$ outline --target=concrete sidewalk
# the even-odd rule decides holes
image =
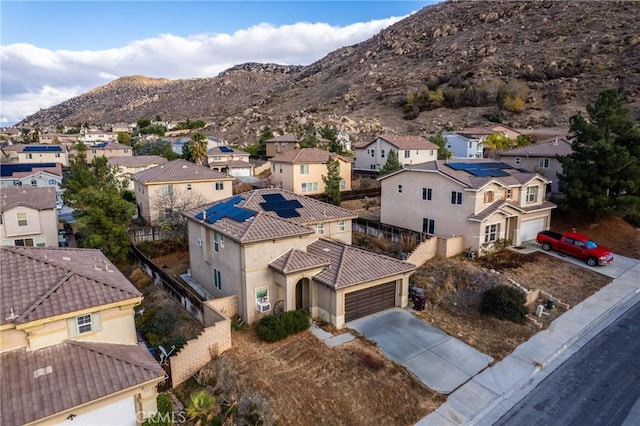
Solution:
[[[431,425],[491,425],[524,397],[553,370],[628,309],[640,300],[640,263],[634,259],[635,265],[623,272],[608,285],[552,322],[548,328],[538,333],[508,356],[490,368],[485,369],[451,394],[443,405],[416,424],[420,426]]]

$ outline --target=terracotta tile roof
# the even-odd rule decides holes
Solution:
[[[497,200],[478,214],[469,216],[468,220],[480,222],[485,220],[495,213],[502,210],[503,207],[509,207],[518,211],[528,213],[556,208],[556,204],[548,201],[543,201],[542,203],[530,206],[521,206],[502,200]]]
[[[323,164],[327,162],[330,157],[334,159],[339,159],[345,162],[353,162],[352,159],[329,152],[325,150],[314,148],[303,148],[289,151],[280,155],[271,158],[271,162],[279,163],[300,164],[307,163],[316,164],[320,163]]]
[[[328,259],[319,257],[298,249],[291,249],[278,258],[271,262],[269,266],[274,269],[285,274],[329,265],[330,263]]]
[[[333,289],[342,288],[384,278],[412,272],[416,269],[415,265],[394,258],[336,241],[325,239],[320,239],[307,246],[307,252],[318,257],[328,259],[330,265],[314,276],[313,280]]]
[[[192,209],[183,213],[185,217],[198,222],[236,241],[243,242],[253,242],[268,239],[300,235],[308,235],[316,231],[308,225],[314,225],[320,222],[343,219],[348,220],[356,218],[357,214],[349,210],[308,197],[298,195],[291,192],[276,188],[258,189],[236,195],[242,199],[234,205],[256,213],[250,218],[242,222],[237,221],[226,216],[211,224],[204,222],[195,216],[217,204],[229,202],[229,198]],[[301,207],[295,209],[299,216],[285,218],[279,217],[276,212],[264,210],[262,204],[267,201],[262,195],[279,194],[287,201],[297,201]]]
[[[54,316],[69,314],[81,310],[136,298],[142,295],[107,259],[100,250],[91,249],[18,247],[6,246],[0,248],[0,263],[2,267],[0,271],[0,324],[15,323],[25,323]]]
[[[55,209],[56,205],[57,196],[55,188],[51,187],[34,187],[22,186],[20,187],[11,187],[3,188],[0,194],[0,212],[4,212],[16,207],[21,206],[39,210]]]
[[[191,181],[216,180],[226,180],[230,179],[227,175],[182,159],[177,159],[166,163],[134,174],[131,178],[141,183],[163,183],[168,182]]]
[[[283,135],[272,138],[266,141],[266,143],[281,142],[298,142],[298,140],[297,136],[293,133],[288,133]]]
[[[28,352],[25,348],[5,352],[0,354],[2,377],[0,384],[0,397],[2,408],[0,416],[0,424],[7,426],[16,426],[35,421],[135,386],[162,379],[165,373],[144,346],[66,341],[64,343]]]
[[[498,211],[508,203],[504,200],[497,200],[479,213],[469,216],[469,220],[481,222],[489,217]]]
[[[507,187],[518,187],[526,184],[536,177],[548,183],[547,179],[537,174],[518,168],[504,169],[510,175],[498,177],[487,176],[481,177],[475,176],[463,170],[455,170],[445,165],[448,163],[463,163],[496,162],[495,160],[477,159],[456,159],[454,160],[443,160],[431,161],[419,164],[406,166],[404,169],[394,172],[379,178],[381,180],[400,173],[406,173],[411,171],[437,173],[448,177],[458,182],[465,187],[476,190],[481,188],[492,181],[497,182]]]
[[[572,153],[571,143],[564,138],[555,138],[545,141],[500,152],[499,156],[537,157],[550,157],[555,158],[556,155],[564,157]]]
[[[161,165],[166,163],[169,161],[167,159],[161,156],[155,155],[142,155],[138,156],[122,156],[110,157],[107,164],[128,167],[144,167],[152,165]]]

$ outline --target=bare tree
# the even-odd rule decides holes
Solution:
[[[185,225],[185,220],[181,214],[183,211],[191,209],[204,204],[207,202],[206,198],[199,192],[192,190],[181,190],[173,188],[173,186],[168,186],[151,200],[154,208],[158,213],[158,223],[167,231],[175,231],[182,230]]]

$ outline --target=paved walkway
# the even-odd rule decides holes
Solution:
[[[409,311],[398,308],[394,308],[346,323],[347,328],[355,330],[366,338],[376,343],[379,349],[390,359],[403,366],[428,387],[438,393],[449,394],[484,369],[493,361],[491,357],[478,351],[474,348],[416,317]]]
[[[445,403],[435,411],[418,422],[418,426],[453,425],[491,425],[526,395],[555,368],[574,353],[583,345],[632,306],[640,301],[640,262],[630,258],[631,267],[622,272],[608,285],[552,322],[548,328],[538,333],[502,360],[474,377],[450,395]]]

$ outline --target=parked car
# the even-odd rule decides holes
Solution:
[[[58,211],[62,210],[63,206],[63,201],[60,200],[56,202],[56,208]]]
[[[613,253],[607,248],[599,245],[595,242],[585,235],[573,232],[569,232],[562,234],[550,231],[543,231],[537,234],[537,242],[542,245],[542,249],[546,251],[553,250],[573,256],[577,258],[585,260],[588,265],[592,266],[609,264],[613,262],[614,258]]]

